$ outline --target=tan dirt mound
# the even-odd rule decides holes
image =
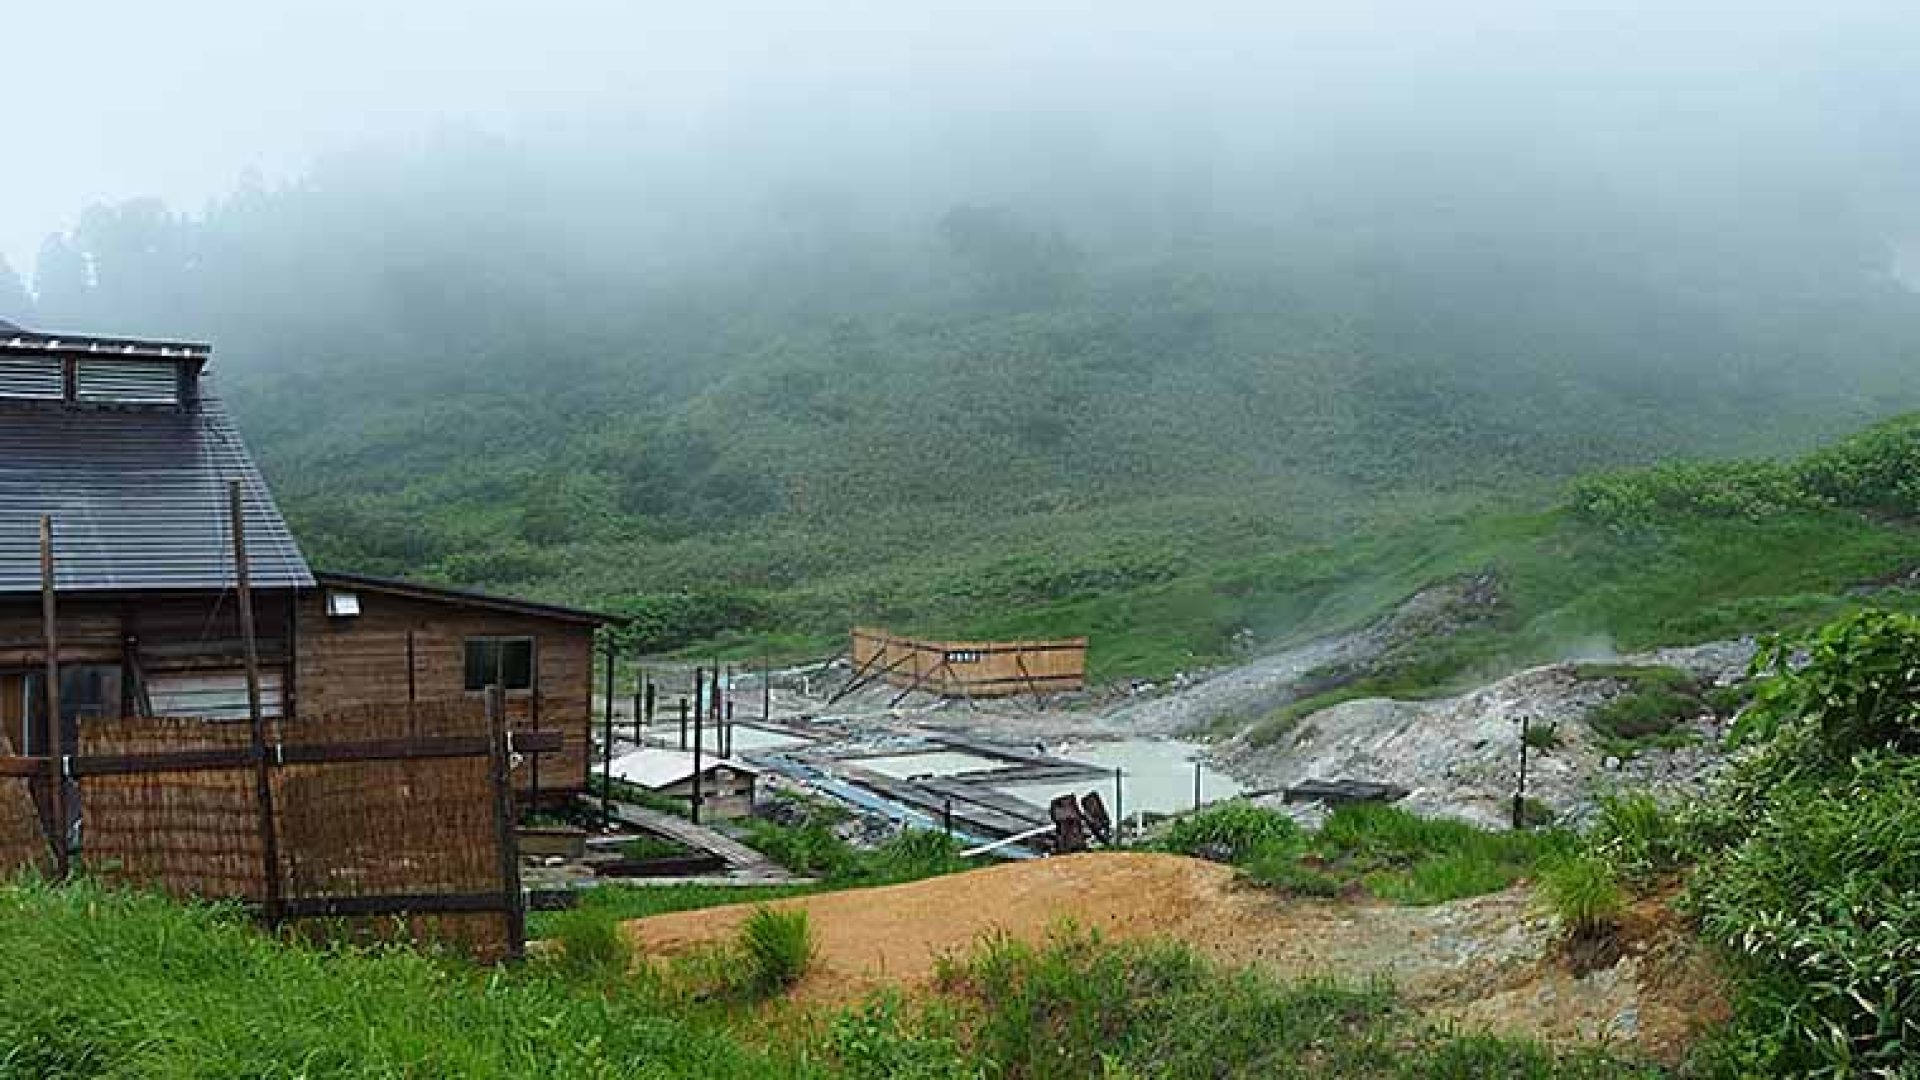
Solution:
[[[1227,964],[1258,966],[1288,979],[1329,974],[1351,982],[1385,978],[1431,1017],[1473,1028],[1561,1041],[1611,1041],[1671,1060],[1699,1026],[1725,1014],[1711,967],[1660,905],[1642,905],[1628,927],[1619,963],[1578,977],[1558,953],[1550,922],[1534,912],[1526,888],[1424,908],[1381,903],[1298,899],[1243,885],[1229,867],[1171,854],[1099,853],[1004,865],[902,885],[828,893],[776,902],[771,906],[806,910],[819,948],[815,967],[798,990],[803,1001],[845,1002],[881,985],[925,986],[942,956],[961,956],[997,932],[1034,942],[1065,922],[1117,939],[1168,938]],[[630,921],[625,929],[643,956],[666,957],[733,940],[752,905],[733,905]]]

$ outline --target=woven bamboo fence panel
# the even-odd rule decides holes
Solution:
[[[23,778],[2,778],[0,782],[0,878],[31,871],[45,872],[49,867],[51,852],[43,830],[33,790],[33,781]],[[0,756],[9,756],[14,752],[11,742],[4,733],[0,733]]]
[[[485,756],[437,759],[291,765],[276,771],[275,799],[283,867],[283,894],[290,900],[329,898],[482,893],[501,888],[491,763]],[[418,703],[414,708],[370,707],[333,712],[323,719],[286,725],[287,745],[369,741],[404,736],[483,735],[487,729],[484,707],[477,702]],[[405,936],[454,944],[490,956],[504,949],[506,928],[502,914],[483,913],[340,920],[353,936]]]
[[[270,769],[282,898],[287,901],[499,892],[501,885],[492,767],[487,756],[280,764]],[[99,877],[186,897],[263,901],[267,892],[254,766],[88,777],[80,781],[85,863]],[[268,737],[293,748],[422,736],[485,734],[483,705],[460,701],[357,709],[276,725]],[[205,750],[245,750],[252,744],[249,725],[182,718],[140,718],[82,724],[82,754],[112,755]],[[508,945],[505,915],[489,912],[426,916],[320,919],[305,930],[323,936],[403,936],[458,945],[486,958],[502,954]]]
[[[1084,689],[1087,639],[988,641],[945,641],[905,638],[880,629],[856,628],[851,633],[851,659],[856,671],[866,670],[889,684],[904,689],[911,688],[945,696],[989,697],[1073,691]]]
[[[178,896],[259,901],[265,897],[262,838],[252,768],[88,776],[79,781],[82,853],[89,873],[112,882],[156,889]],[[252,742],[248,725],[169,717],[91,721],[80,725],[80,753],[85,756],[143,754],[204,750],[245,751]]]

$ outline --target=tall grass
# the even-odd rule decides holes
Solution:
[[[508,973],[477,969],[459,960],[396,947],[374,950],[322,949],[265,936],[234,909],[188,905],[81,883],[57,887],[19,882],[0,890],[0,1078],[24,1080],[77,1077],[202,1078],[227,1077],[455,1077],[496,1080],[534,1076],[564,1080],[630,1075],[693,1080],[724,1076],[821,1077],[822,1070],[782,1051],[752,1050],[710,1019],[663,1013],[646,998],[595,986],[584,990],[543,964]]]
[[[1172,821],[1158,841],[1163,849],[1234,864],[1256,883],[1303,895],[1330,896],[1356,884],[1383,898],[1406,904],[1430,904],[1498,891],[1529,875],[1542,855],[1570,847],[1573,838],[1563,833],[1489,831],[1465,822],[1424,818],[1392,805],[1358,804],[1337,808],[1317,833],[1307,833],[1282,813],[1237,801],[1210,807]]]
[[[761,906],[754,910],[742,926],[739,944],[746,966],[748,988],[765,997],[783,992],[795,984],[807,973],[815,958],[815,945],[807,912],[799,908],[783,909]]]
[[[941,984],[968,1006],[956,1025],[973,1058],[994,1063],[990,1075],[1031,1080],[1065,1080],[1085,1077],[1232,1080],[1260,1078],[1539,1077],[1621,1077],[1654,1074],[1592,1051],[1560,1055],[1531,1044],[1483,1037],[1462,1038],[1427,1027],[1399,1006],[1389,988],[1320,981],[1288,984],[1251,970],[1219,967],[1174,944],[1145,942],[1115,943],[1064,926],[1039,945],[992,938],[971,956],[945,965]],[[895,1019],[889,1034],[910,1040],[915,1032]]]
[[[1594,939],[1604,937],[1616,928],[1625,909],[1625,897],[1612,864],[1595,854],[1579,852],[1562,854],[1544,861],[1539,872],[1538,893],[1545,907],[1559,919],[1565,932],[1574,939]]]

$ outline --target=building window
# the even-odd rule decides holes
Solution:
[[[507,691],[528,690],[532,687],[533,665],[533,638],[480,637],[466,639],[465,644],[465,690],[480,691],[497,684]]]

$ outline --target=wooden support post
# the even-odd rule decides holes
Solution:
[[[262,704],[259,662],[250,579],[250,565],[246,545],[244,507],[241,481],[229,482],[229,511],[239,619],[244,655],[249,718],[251,729],[251,751],[254,761],[255,791],[263,856],[264,915],[269,925],[277,925],[281,914],[281,871],[272,793],[271,764],[268,758],[266,732]]]
[[[688,740],[689,702],[683,695],[678,701],[679,724],[678,743],[678,749],[684,753],[688,748]]]
[[[1115,811],[1115,826],[1116,846],[1123,846],[1125,837],[1124,828],[1123,777],[1123,768],[1115,767],[1114,774]]]
[[[763,723],[771,720],[771,659],[770,652],[763,653],[762,674],[762,708],[761,719]]]
[[[647,722],[647,670],[639,664],[639,646],[634,646],[634,746],[641,746],[640,732],[644,731],[643,725]]]
[[[608,832],[611,828],[613,816],[612,776],[611,769],[614,753],[615,693],[617,653],[610,639],[605,651],[607,668],[605,678],[605,708],[603,738],[603,801],[602,830]]]
[[[1016,666],[1034,698],[1037,707],[1045,707],[1046,700],[1036,681],[1029,671],[1024,663],[1024,657],[1016,652],[1015,657]]]
[[[531,730],[536,733],[540,732],[542,702],[540,674],[539,639],[535,636],[529,639],[529,692],[528,711]],[[527,758],[529,770],[529,805],[538,808],[541,800],[541,786],[540,771],[542,755],[538,753],[528,753]],[[583,763],[583,773],[590,773],[590,763]]]
[[[702,756],[703,746],[703,718],[700,710],[696,709],[694,719],[693,744],[693,771],[691,781],[690,815],[693,822],[699,824],[701,817],[701,807],[703,800]]]
[[[43,637],[45,650],[43,683],[48,750],[48,798],[51,820],[48,836],[53,857],[56,879],[66,879],[70,869],[70,838],[66,794],[66,778],[61,764],[65,753],[59,675],[56,591],[52,517],[42,516],[40,523]]]
[[[506,722],[503,691],[498,683],[488,686],[485,692],[489,753],[494,801],[493,805],[501,893],[505,908],[508,957],[517,961],[525,955],[525,899],[521,884],[517,835],[515,828],[509,743],[510,737]]]
[[[1512,803],[1512,829],[1518,831],[1526,829],[1525,808],[1530,728],[1530,718],[1526,713],[1522,713],[1521,718],[1519,749],[1519,768],[1517,784]]]
[[[1198,811],[1202,804],[1201,781],[1202,776],[1201,772],[1202,766],[1200,760],[1194,760],[1193,787],[1193,810]]]
[[[654,724],[656,709],[656,694],[657,684],[650,679],[645,683],[644,704],[644,725],[649,728]]]
[[[408,732],[409,736],[417,734],[417,687],[415,630],[409,629],[405,635],[407,679]]]

